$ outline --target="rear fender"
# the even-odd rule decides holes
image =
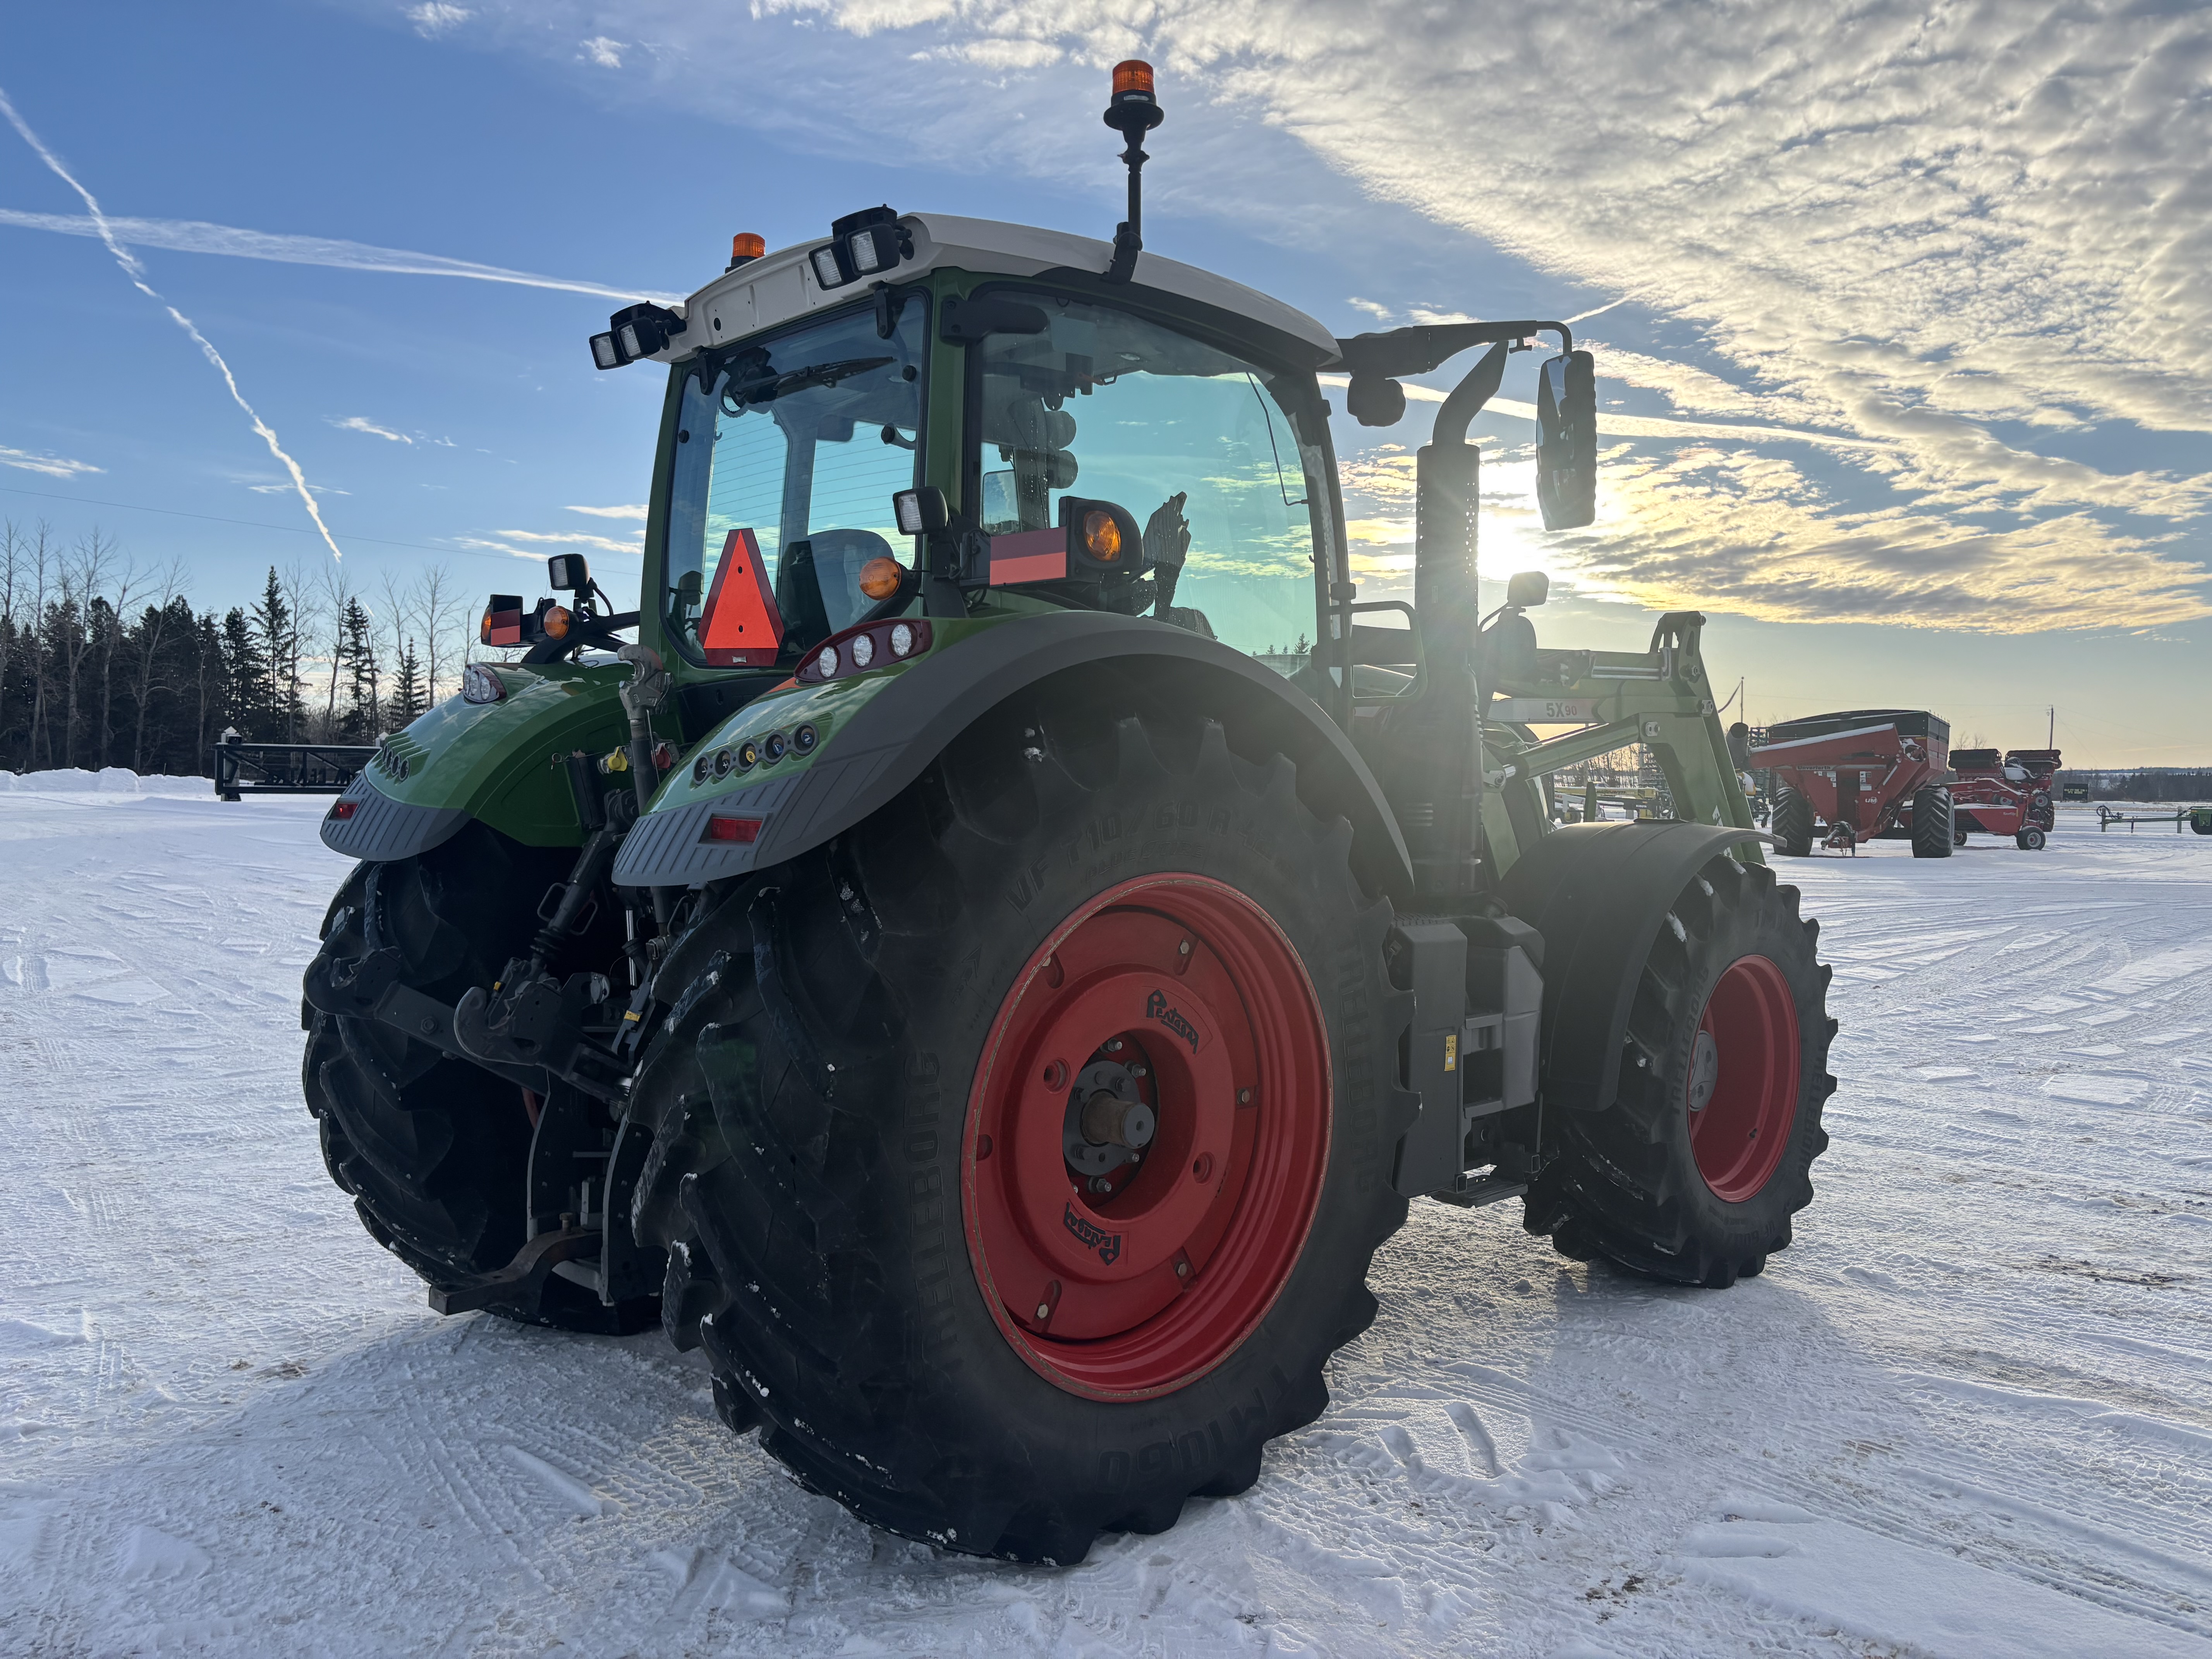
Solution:
[[[1278,674],[1219,642],[1152,620],[1080,611],[936,622],[939,641],[927,655],[888,671],[812,686],[779,688],[740,711],[693,752],[702,755],[804,724],[820,732],[818,748],[741,776],[674,777],[622,847],[613,879],[627,885],[692,886],[743,875],[793,858],[860,823],[911,785],[960,733],[1008,699],[1083,670],[1085,692],[1108,697],[1126,688],[1182,710],[1222,720],[1243,744],[1283,751],[1298,766],[1300,795],[1317,811],[1346,817],[1354,830],[1354,870],[1368,888],[1405,905],[1413,891],[1408,851],[1372,775],[1347,738],[1316,703]],[[751,843],[705,841],[710,817],[733,815],[757,817]]]
[[[618,690],[631,672],[619,664],[579,665],[563,663],[532,666],[489,665],[507,692],[499,702],[472,705],[456,695],[426,712],[403,731],[391,734],[321,822],[321,839],[336,852],[374,863],[416,856],[444,842],[473,817],[527,847],[580,847],[584,837],[565,775],[551,757],[577,750],[602,754],[624,743],[629,731]]]
[[[1569,824],[1543,837],[1505,874],[1501,892],[1513,915],[1536,928],[1544,938],[1544,995],[1539,1050],[1543,1100],[1546,1107],[1595,1112],[1611,1105],[1617,1093],[1625,1036],[1641,969],[1678,895],[1699,868],[1716,856],[1761,838],[1756,830],[1668,820]]]

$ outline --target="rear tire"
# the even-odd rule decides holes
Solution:
[[[1807,857],[1811,855],[1815,821],[1810,802],[1801,793],[1786,786],[1776,790],[1771,828],[1779,853],[1789,857]]]
[[[325,1165],[372,1237],[434,1286],[449,1290],[507,1265],[526,1242],[526,1179],[533,1127],[518,1086],[375,1020],[311,1012],[302,1075],[307,1104],[318,1122]],[[475,822],[446,843],[417,859],[358,866],[334,901],[324,923],[325,951],[355,957],[374,947],[397,945],[405,957],[404,983],[450,1005],[469,987],[490,984],[507,957],[527,951],[541,895],[566,874],[573,853],[526,848]],[[644,1328],[654,1316],[651,1300],[605,1308],[592,1291],[556,1275],[548,1280],[538,1310],[494,1307],[504,1317],[570,1330],[615,1334]]]
[[[1308,810],[1285,757],[1238,758],[1217,724],[1001,714],[981,721],[910,791],[836,843],[737,886],[670,960],[691,983],[639,1078],[636,1112],[659,1127],[632,1212],[638,1237],[671,1250],[663,1318],[678,1346],[704,1346],[732,1426],[762,1421],[764,1447],[807,1485],[884,1530],[963,1552],[1068,1565],[1103,1532],[1164,1530],[1192,1495],[1231,1495],[1253,1484],[1267,1441],[1310,1422],[1327,1405],[1326,1360],[1372,1321],[1367,1263],[1407,1212],[1388,1174],[1416,1103],[1395,1087],[1395,1029],[1409,1015],[1384,966],[1390,911],[1352,876],[1350,826]],[[1035,1064],[1048,1048],[1084,1074],[1082,1000],[1122,976],[1153,988],[1112,1041],[1147,1057],[1158,1118],[1151,1160],[1104,1199],[1062,1163],[1060,1071]],[[1208,975],[1237,961],[1236,938],[1282,940],[1279,981],[1246,971],[1242,991],[1285,994],[1281,1019],[1252,1018],[1253,1054],[1307,1043],[1321,1067],[1310,1091],[1267,1091],[1301,1071],[1255,1072],[1255,1110],[1185,1086],[1240,1042],[1231,1014],[1208,1033]],[[1118,917],[1132,930],[1128,970],[1085,966],[1085,929]],[[1139,1276],[1185,1198],[1226,1230],[1209,1244],[1201,1223]],[[1175,1136],[1211,1109],[1236,1137],[1216,1162]],[[1270,1194],[1267,1146],[1287,1147],[1306,1194],[1284,1206]],[[1126,1315],[1111,1298],[1176,1270],[1184,1250],[1196,1271]],[[1034,1195],[1045,1220],[1008,1244],[1009,1214]],[[1224,907],[1196,926],[1182,917],[1199,893]],[[1188,979],[1176,976],[1179,936],[1197,944]],[[1100,1326],[1079,1341],[1054,1334],[1078,1316]],[[1242,936],[1226,918],[1240,904],[1261,920]],[[1063,1261],[1041,1285],[1029,1255]]]
[[[1911,848],[1915,858],[1948,858],[1956,845],[1951,798],[1947,789],[1934,786],[1920,788],[1914,795],[1911,814]]]
[[[1637,977],[1616,1099],[1603,1110],[1547,1113],[1547,1149],[1556,1153],[1525,1199],[1525,1225],[1575,1261],[1602,1256],[1631,1271],[1669,1282],[1721,1288],[1762,1270],[1768,1255],[1791,1243],[1793,1216],[1813,1200],[1809,1166],[1829,1143],[1820,1119],[1836,1083],[1825,1066],[1836,1026],[1824,1009],[1831,969],[1815,961],[1818,922],[1799,919],[1797,890],[1778,884],[1771,871],[1723,856],[1710,860],[1678,896],[1670,914],[1682,924],[1682,938],[1662,926],[1644,962],[1628,968]]]

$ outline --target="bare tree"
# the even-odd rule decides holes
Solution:
[[[439,699],[440,687],[457,651],[463,648],[463,642],[451,638],[456,625],[465,614],[466,607],[456,589],[450,570],[443,565],[432,565],[422,569],[416,586],[416,612],[427,645],[425,690],[428,702],[434,707]]]
[[[288,565],[281,580],[281,589],[291,612],[292,624],[283,674],[289,693],[287,703],[287,742],[299,742],[301,735],[297,728],[303,708],[301,696],[303,684],[301,672],[305,641],[313,636],[319,623],[320,597],[317,584],[308,577],[296,559]]]
[[[337,700],[342,668],[346,658],[344,629],[346,612],[355,599],[348,573],[343,566],[325,566],[320,572],[318,595],[327,615],[330,638],[329,677],[322,730],[315,735],[318,741],[329,742],[334,738],[337,721]]]
[[[12,520],[0,522],[0,730],[4,730],[4,704],[8,672],[20,626],[17,605],[21,589],[27,584],[27,556],[31,548],[28,541]]]
[[[389,568],[382,571],[380,586],[380,599],[375,611],[375,622],[386,648],[380,653],[384,662],[397,665],[408,647],[408,641],[416,631],[415,622],[419,597],[411,586],[404,587]],[[386,712],[380,698],[377,708],[377,725],[380,731]]]
[[[95,629],[92,604],[105,584],[118,546],[96,526],[77,538],[62,563],[56,645],[64,661],[65,711],[63,766],[75,766],[82,715],[81,707],[82,667],[93,646]]]
[[[113,667],[117,647],[125,631],[131,595],[143,586],[147,578],[137,570],[134,561],[127,560],[118,579],[117,592],[112,603],[101,606],[96,602],[100,684],[100,725],[95,750],[98,766],[104,768],[110,764],[112,740]]]
[[[146,727],[161,646],[167,628],[174,619],[174,601],[183,592],[185,569],[181,560],[174,560],[149,574],[145,580],[145,592],[159,596],[149,602],[142,624],[132,640],[136,661],[132,664],[137,709],[132,754],[132,770],[141,772],[144,770]]]
[[[27,768],[36,770],[40,750],[43,746],[49,766],[52,763],[51,734],[47,728],[50,711],[48,688],[49,654],[41,648],[37,635],[45,627],[50,588],[59,558],[48,523],[40,520],[30,538],[29,556],[32,569],[33,596],[27,611],[33,636],[29,648],[33,673],[33,699],[27,750]]]

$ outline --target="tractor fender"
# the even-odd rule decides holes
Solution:
[[[1413,890],[1410,855],[1377,782],[1346,735],[1317,704],[1279,675],[1218,641],[1151,619],[1075,611],[938,625],[953,639],[910,664],[836,722],[805,768],[698,795],[674,780],[623,842],[612,876],[622,885],[692,886],[744,875],[797,857],[864,820],[913,783],[958,735],[1001,702],[1060,676],[1083,672],[1085,690],[1107,696],[1126,688],[1176,708],[1219,720],[1254,744],[1285,752],[1298,768],[1300,793],[1316,810],[1344,815],[1354,830],[1354,870],[1369,889],[1406,903]],[[766,721],[787,720],[773,693],[732,717],[701,749],[728,744]],[[752,842],[706,840],[711,817],[758,814]]]
[[[1617,1093],[1625,1035],[1641,968],[1678,895],[1703,865],[1736,845],[1762,839],[1758,830],[1674,821],[1626,821],[1566,825],[1540,839],[1505,874],[1500,892],[1513,915],[1539,930],[1544,939],[1544,993],[1539,1042],[1540,1076],[1546,1106],[1594,1112],[1611,1105]]]
[[[551,757],[579,749],[600,753],[623,743],[629,731],[618,690],[631,671],[620,664],[485,665],[503,691],[497,702],[472,704],[456,693],[383,740],[378,753],[339,797],[320,823],[321,840],[335,852],[376,863],[418,856],[449,839],[473,817],[528,847],[576,847],[585,839],[565,773],[553,764]]]

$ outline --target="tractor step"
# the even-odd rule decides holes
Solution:
[[[603,1232],[597,1227],[570,1226],[539,1234],[527,1242],[506,1267],[449,1288],[431,1285],[428,1292],[428,1306],[438,1314],[449,1316],[497,1306],[505,1311],[536,1314],[548,1278],[557,1264],[599,1255],[603,1248]]]
[[[1528,1182],[1493,1175],[1481,1179],[1470,1179],[1464,1188],[1447,1188],[1431,1193],[1428,1196],[1439,1202],[1469,1209],[1481,1207],[1526,1194]]]

